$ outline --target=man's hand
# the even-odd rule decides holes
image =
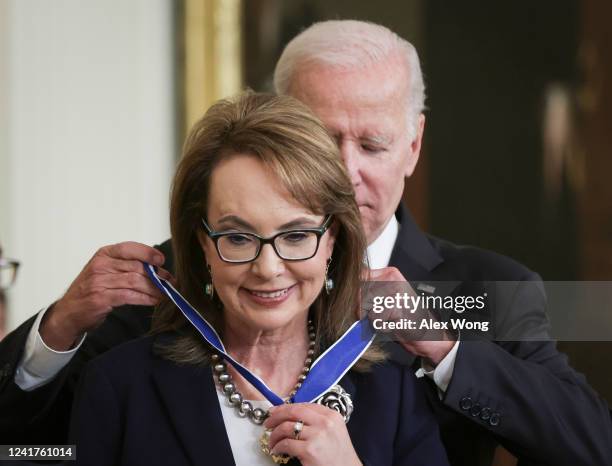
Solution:
[[[39,330],[41,336],[46,345],[58,351],[67,351],[81,338],[84,333],[100,325],[112,308],[127,304],[149,306],[158,304],[162,298],[161,294],[149,279],[143,267],[142,261],[161,267],[165,260],[163,254],[154,248],[135,242],[126,242],[103,247],[97,251],[70,286],[66,294],[49,309],[45,315]],[[162,278],[173,279],[166,270],[159,268],[158,273]]]
[[[447,332],[440,333],[436,332],[434,333],[442,336],[433,341],[423,340],[423,330],[398,330],[394,335],[395,339],[408,351],[416,355],[424,358],[435,367],[449,352],[453,347],[455,343],[455,338]],[[393,267],[387,267],[382,269],[368,270],[364,278],[369,281],[374,282],[402,282],[401,289],[402,293],[407,292],[416,297],[417,293],[413,289],[397,268]],[[387,312],[385,320],[398,320],[406,316],[406,313],[398,309],[394,309]],[[370,311],[368,316],[372,317],[376,315]],[[418,315],[421,319],[423,316],[423,310]],[[433,316],[429,315],[429,318],[435,319]]]

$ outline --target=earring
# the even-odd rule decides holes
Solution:
[[[213,299],[214,295],[214,287],[212,283],[213,282],[210,282],[205,284],[205,288],[204,290],[209,299]]]
[[[331,261],[331,256],[328,260],[325,272],[325,279],[324,281],[326,293],[329,295],[333,289],[334,287],[334,283],[333,279],[328,277],[328,273]]]
[[[207,268],[210,276],[211,277],[211,281],[205,284],[204,289],[205,293],[208,298],[212,300],[214,296],[214,286],[212,282],[212,276],[211,269],[210,265],[207,264]]]

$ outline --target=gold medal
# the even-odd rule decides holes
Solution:
[[[272,430],[266,428],[260,438],[260,446],[263,453],[272,457],[272,460],[277,464],[286,464],[291,460],[291,456],[284,454],[272,454],[269,448],[269,438]]]

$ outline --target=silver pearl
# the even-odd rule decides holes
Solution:
[[[302,375],[299,376],[298,380],[299,382],[303,382],[306,378],[306,376],[302,374]]]
[[[251,412],[251,417],[256,424],[262,424],[264,421],[266,417],[266,412],[264,411],[260,408],[256,408]]]
[[[305,364],[309,367],[312,362],[312,358],[308,358],[305,360]]]
[[[295,388],[298,389],[303,385],[301,384],[303,383],[299,382],[297,384],[296,382]]]
[[[250,402],[246,401],[242,401],[242,402],[239,408],[239,413],[243,415],[243,416],[248,415],[253,409],[252,405]]]
[[[222,362],[214,365],[214,369],[215,373],[219,374],[226,371],[226,364]]]
[[[314,351],[313,349],[309,349],[307,352],[308,357],[309,356],[313,356],[314,355]]]
[[[212,361],[216,363],[217,362],[221,359],[220,358],[218,354],[212,354],[211,359]]]
[[[229,400],[232,405],[237,405],[243,401],[243,399],[241,393],[237,392],[234,392],[230,395]]]
[[[234,392],[235,390],[235,386],[233,383],[229,382],[224,385],[223,386],[223,390],[226,394],[230,394]]]
[[[316,333],[312,332],[309,334],[309,338],[312,340],[314,340],[316,335],[314,334]]]
[[[307,366],[304,367],[302,372],[305,374],[307,374],[310,370],[311,369]]]
[[[218,377],[220,383],[224,384],[231,381],[232,379],[230,374],[226,373],[220,373]]]

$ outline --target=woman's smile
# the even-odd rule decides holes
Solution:
[[[295,284],[285,288],[269,289],[257,289],[241,288],[247,293],[245,293],[248,299],[260,305],[269,306],[277,306],[285,302],[292,294],[296,286]]]

